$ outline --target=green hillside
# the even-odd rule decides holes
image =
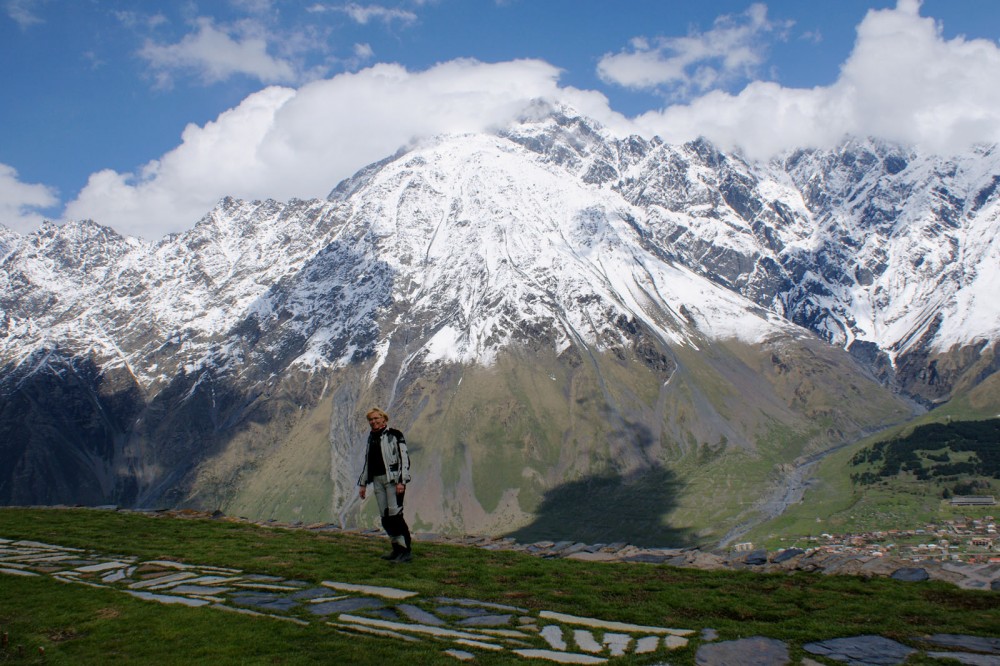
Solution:
[[[670,664],[695,664],[694,654],[705,639],[703,629],[715,630],[720,641],[759,635],[785,641],[796,664],[806,642],[844,636],[877,634],[903,641],[936,632],[990,635],[1000,623],[995,593],[968,591],[940,582],[903,583],[886,578],[860,578],[809,574],[765,575],[735,571],[710,572],[645,564],[617,564],[541,559],[520,553],[491,551],[468,547],[417,543],[417,557],[409,565],[392,565],[377,558],[385,548],[384,539],[340,532],[316,532],[200,518],[182,518],[85,509],[0,509],[0,538],[37,541],[149,560],[211,565],[296,580],[308,585],[330,580],[411,590],[427,598],[462,598],[519,606],[531,613],[544,612],[692,630],[690,644],[669,653]],[[197,607],[170,606],[137,599],[120,590],[61,582],[42,576],[20,576],[0,572],[0,631],[6,639],[0,650],[0,663],[77,664],[119,663],[168,664],[373,664],[394,661],[423,664],[455,664],[436,640],[404,641],[391,636],[345,632],[306,614],[300,624]],[[476,664],[520,664],[509,652],[476,651]],[[663,662],[664,653],[620,657],[615,663],[650,664]]]
[[[962,396],[905,424],[887,429],[837,451],[824,458],[813,471],[813,482],[800,502],[791,506],[779,517],[755,527],[744,538],[755,543],[777,547],[800,538],[823,533],[855,533],[896,529],[917,529],[929,524],[966,517],[978,518],[998,514],[998,507],[954,507],[949,500],[954,495],[1000,495],[1000,391],[996,390],[997,380],[995,376],[970,393]]]

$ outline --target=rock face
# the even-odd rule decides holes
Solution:
[[[587,524],[586,540],[673,543],[712,540],[748,518],[757,502],[780,486],[796,459],[815,456],[877,426],[907,418],[912,399],[928,404],[972,391],[995,376],[999,306],[986,289],[996,275],[997,156],[988,149],[946,160],[871,141],[848,142],[834,152],[801,151],[768,164],[752,164],[701,141],[677,147],[634,137],[620,139],[566,109],[541,108],[497,134],[439,137],[366,168],[334,189],[327,201],[253,202],[225,199],[190,231],[150,244],[85,221],[0,240],[0,502],[202,507],[255,517],[353,522],[370,516],[355,501],[364,409],[381,404],[408,435],[418,478],[406,500],[417,526],[439,530],[534,535]]]

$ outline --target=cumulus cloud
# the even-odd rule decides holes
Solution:
[[[165,233],[187,229],[224,196],[279,199],[323,197],[342,179],[420,138],[445,133],[480,131],[503,125],[538,98],[563,102],[621,134],[659,135],[669,142],[684,142],[703,135],[727,150],[737,148],[753,158],[765,159],[790,147],[830,147],[847,135],[877,136],[948,154],[964,149],[972,142],[1000,142],[1000,48],[991,40],[944,39],[935,20],[921,17],[917,0],[902,0],[896,9],[870,11],[858,27],[856,43],[835,84],[801,90],[763,81],[752,82],[736,94],[714,89],[690,101],[627,119],[612,110],[605,95],[559,85],[560,69],[537,59],[490,64],[460,59],[417,72],[386,63],[292,88],[275,86],[259,91],[205,125],[188,125],[177,147],[133,173],[103,171],[92,175],[87,185],[65,209],[66,219],[92,218],[126,233],[156,240]],[[750,56],[732,62],[749,64]]]
[[[635,89],[669,90],[676,95],[685,96],[692,92],[703,92],[737,80],[750,79],[766,59],[766,47],[770,34],[782,39],[791,24],[787,22],[775,22],[768,19],[766,5],[754,4],[744,14],[720,16],[715,22],[712,29],[704,33],[694,32],[684,37],[634,38],[628,48],[617,54],[605,54],[599,62],[597,70],[601,80]]]
[[[247,97],[241,104],[203,126],[188,125],[177,148],[132,174],[108,170],[93,174],[79,196],[65,207],[68,220],[89,217],[129,234],[155,239],[166,233],[187,229],[223,196],[278,199],[324,197],[338,182],[367,164],[383,158],[418,138],[451,132],[475,132],[506,123],[537,98],[562,99],[613,127],[627,125],[624,118],[611,112],[602,94],[558,87],[559,70],[541,61],[518,61],[495,64],[460,59],[420,72],[411,72],[400,66],[384,64],[308,84],[298,89],[271,87]]]
[[[173,44],[163,44],[147,41],[139,52],[139,56],[148,62],[161,86],[169,86],[176,72],[193,72],[207,83],[222,81],[234,75],[246,75],[257,79],[263,83],[293,83],[297,77],[295,66],[287,60],[274,57],[268,53],[268,42],[265,31],[257,24],[251,21],[244,21],[230,28],[217,27],[210,18],[199,18],[197,22],[195,31],[182,38],[180,42]]]
[[[842,67],[838,80],[830,86],[807,89],[786,88],[770,82],[752,82],[736,95],[714,90],[686,104],[679,104],[635,118],[643,134],[657,134],[669,141],[686,141],[702,135],[727,148],[739,148],[751,157],[764,159],[780,151],[796,147],[827,147],[847,136],[872,136],[912,144],[928,151],[948,153],[963,150],[971,144],[1000,142],[1000,89],[994,83],[1000,79],[1000,48],[990,40],[943,39],[938,22],[919,15],[920,3],[916,0],[900,0],[895,9],[870,10],[859,26],[853,51]]]
[[[45,219],[40,211],[56,206],[60,202],[53,189],[41,184],[30,184],[21,182],[15,169],[5,164],[0,163],[0,224],[20,233],[27,233],[35,229]]]

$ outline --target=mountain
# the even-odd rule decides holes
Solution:
[[[620,139],[572,110],[539,105],[517,123],[493,133],[435,137],[370,166],[337,186],[326,200],[280,202],[225,199],[189,231],[151,243],[119,235],[91,221],[45,226],[29,236],[0,234],[0,502],[191,506],[262,518],[370,522],[372,508],[359,505],[355,486],[367,407],[383,405],[407,436],[415,466],[406,512],[418,530],[485,532],[654,544],[707,543],[748,519],[794,474],[797,465],[934,404],[968,392],[995,374],[1000,308],[986,290],[996,282],[997,154],[989,148],[946,160],[875,141],[848,141],[834,151],[800,150],[763,165],[721,152],[705,140],[677,146],[635,137]]]

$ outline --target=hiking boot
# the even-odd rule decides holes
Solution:
[[[394,563],[407,563],[412,561],[412,555],[409,549],[401,552],[398,556],[391,561]]]
[[[391,561],[395,561],[406,551],[398,545],[393,544],[391,552],[380,556],[381,559]]]

